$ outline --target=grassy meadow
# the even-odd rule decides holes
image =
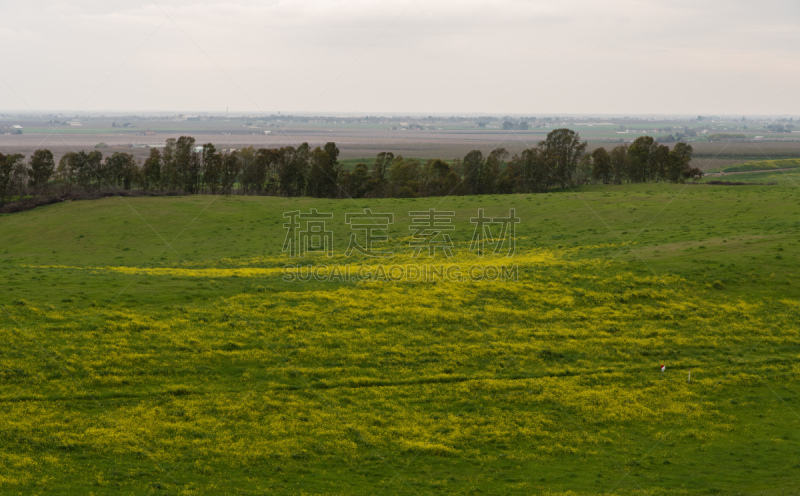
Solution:
[[[753,173],[753,180],[777,183],[736,186],[654,184],[588,187],[546,194],[409,199],[337,200],[202,196],[106,199],[62,203],[0,218],[0,494],[654,494],[795,494],[800,486],[800,208],[800,172]],[[396,215],[386,245],[395,252],[391,264],[517,265],[517,281],[286,281],[285,264],[375,265],[377,260],[344,255],[350,231],[343,217],[364,207]],[[313,209],[333,213],[334,256],[295,260],[282,253],[284,212]],[[411,258],[409,210],[455,210],[454,257]],[[474,254],[468,249],[478,208],[495,217],[516,208],[516,251],[512,257]]]
[[[726,173],[741,172],[764,171],[773,171],[797,168],[800,168],[800,159],[783,159],[781,160],[765,160],[748,162],[735,166],[721,169],[721,171]]]

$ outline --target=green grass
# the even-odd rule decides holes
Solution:
[[[357,165],[361,163],[365,164],[371,168],[373,163],[374,163],[375,159],[374,157],[370,158],[363,158],[347,159],[343,159],[339,161],[342,167],[346,170],[352,171],[355,167]]]
[[[727,173],[736,172],[763,171],[768,171],[780,169],[800,168],[800,159],[780,159],[778,160],[768,160],[747,162],[743,164],[722,169],[722,171]]]
[[[703,183],[707,183],[712,181],[716,181],[742,183],[757,185],[782,184],[789,186],[797,186],[800,182],[800,169],[790,169],[786,170],[767,170],[744,172],[728,175],[722,175],[706,176],[698,182]]]
[[[191,197],[123,198],[70,202],[0,217],[0,337],[0,492],[6,494],[148,494],[152,492],[196,494],[377,494],[568,494],[791,494],[800,484],[800,392],[797,361],[800,350],[800,229],[798,188],[789,179],[774,185],[714,186],[701,184],[596,186],[546,194],[353,201],[251,197]],[[314,264],[376,263],[363,258],[343,258],[350,231],[343,216],[364,207],[396,214],[388,243],[400,264],[408,262],[409,210],[455,210],[455,261],[469,264],[470,220],[481,207],[491,216],[517,209],[517,252],[513,258],[488,258],[480,263],[519,264],[519,282],[289,282],[265,270],[297,262],[282,255],[284,211],[315,209],[334,214],[335,256]]]

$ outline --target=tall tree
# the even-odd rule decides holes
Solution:
[[[308,143],[304,142],[294,150],[294,154],[292,156],[292,166],[296,171],[296,175],[295,177],[297,181],[296,186],[297,186],[299,195],[308,194],[309,186],[309,179],[311,163],[311,149]]]
[[[377,156],[371,170],[370,179],[370,196],[380,198],[386,197],[388,180],[387,178],[389,169],[394,160],[394,154],[390,152],[380,152]]]
[[[483,153],[479,150],[472,150],[465,155],[463,159],[464,181],[467,194],[472,195],[481,194],[483,187],[484,165]]]
[[[199,189],[199,185],[201,178],[201,166],[199,158],[195,156],[194,150],[195,138],[188,136],[181,136],[175,143],[175,166],[179,175],[179,182],[178,187],[184,191],[190,193],[197,193]]]
[[[592,181],[592,158],[590,153],[584,153],[578,161],[574,179],[575,184],[582,185]]]
[[[658,144],[653,137],[647,136],[639,136],[628,148],[628,179],[632,182],[638,183],[650,181],[654,175],[654,170],[655,156]]]
[[[175,138],[167,138],[162,159],[162,183],[167,190],[177,191],[180,187],[180,173],[177,166],[175,157],[176,153],[177,141]]]
[[[297,149],[290,147],[285,147],[278,150],[277,155],[277,172],[279,184],[279,190],[281,194],[291,197],[303,195],[306,192],[309,178],[309,158],[310,152],[308,143],[302,143]]]
[[[102,154],[96,150],[89,153],[84,151],[76,152],[69,152],[62,156],[58,167],[59,175],[70,183],[77,184],[82,190],[89,190],[92,186],[92,180],[98,188],[103,181],[102,176],[103,171],[102,162]]]
[[[221,175],[221,190],[222,194],[229,195],[231,194],[239,175],[240,169],[240,163],[237,151],[234,151],[223,156]]]
[[[651,169],[650,180],[655,180],[664,181],[668,180],[668,173],[670,156],[669,156],[670,150],[668,146],[659,144],[652,150],[651,163]]]
[[[414,159],[405,159],[401,156],[396,156],[389,170],[389,189],[391,196],[396,197],[407,198],[418,197],[420,188],[420,164],[418,160]]]
[[[13,164],[6,155],[0,153],[0,206],[5,204],[5,200],[10,194],[10,190],[13,168]]]
[[[156,148],[151,148],[149,157],[144,161],[142,173],[143,183],[142,183],[144,190],[161,191],[162,172],[162,159],[160,151]]]
[[[132,154],[124,154],[128,156],[125,161],[120,180],[121,180],[121,185],[124,190],[130,190],[137,184],[141,182],[141,173],[138,162]]]
[[[27,178],[27,169],[24,163],[24,155],[16,153],[4,156],[0,153],[0,205],[5,203],[6,198],[16,194],[20,196],[24,194],[25,179]]]
[[[262,148],[257,151],[256,156],[256,166],[259,171],[259,176],[263,175],[264,179],[262,183],[262,191],[266,194],[280,194],[280,174],[281,158],[280,149],[275,148],[269,149]]]
[[[184,191],[189,193],[198,194],[202,192],[202,180],[203,170],[201,153],[192,151],[189,158],[188,183]]]
[[[498,178],[496,188],[497,193],[504,194],[510,194],[519,191],[525,191],[523,181],[522,164],[522,160],[520,156],[515,154],[502,170]]]
[[[544,159],[558,185],[563,188],[567,187],[573,183],[579,161],[584,154],[588,142],[581,142],[579,134],[569,129],[563,128],[551,131],[544,141],[540,142],[539,146],[542,150]]]
[[[462,159],[457,157],[451,162],[450,168],[456,179],[456,181],[453,187],[447,190],[446,195],[455,195],[457,196],[464,195],[466,188],[464,180],[464,165]]]
[[[689,170],[693,152],[693,147],[683,142],[678,142],[669,153],[667,172],[667,180],[674,182],[680,182],[684,176],[684,171]]]
[[[520,158],[523,184],[525,192],[542,192],[546,191],[553,185],[554,171],[552,166],[546,161],[545,150],[539,147],[523,150]]]
[[[208,143],[203,146],[202,156],[203,168],[203,182],[204,186],[212,194],[217,194],[219,188],[221,183],[222,157],[216,150],[216,148],[212,143]]]
[[[72,184],[76,182],[76,173],[75,166],[77,163],[78,152],[66,152],[61,158],[57,167],[56,172],[57,179],[68,185]]]
[[[138,171],[135,158],[132,154],[119,152],[114,152],[112,155],[106,158],[103,176],[105,186],[115,188],[120,187],[124,189],[129,190],[135,180]]]
[[[354,170],[346,174],[344,182],[345,186],[344,196],[352,198],[363,198],[367,192],[369,187],[369,167],[364,163],[359,163],[354,166]]]
[[[427,196],[445,196],[451,193],[458,183],[458,178],[448,163],[440,159],[431,159],[425,165],[423,169],[423,193]]]
[[[46,149],[40,149],[35,151],[29,160],[30,178],[29,186],[32,188],[34,195],[45,193],[47,189],[50,180],[55,170],[55,162],[52,152]]]
[[[616,184],[620,184],[625,181],[629,181],[628,174],[630,168],[628,154],[628,145],[622,144],[613,148],[609,154],[611,160],[612,174],[612,181]]]
[[[481,192],[485,194],[492,194],[496,192],[496,184],[500,175],[502,165],[510,153],[503,147],[492,150],[486,158],[481,176]]]
[[[321,198],[333,198],[337,196],[338,178],[340,170],[340,165],[338,161],[339,150],[333,142],[328,142],[323,148],[317,147],[311,153],[311,164],[308,181],[309,194],[314,197]]]
[[[101,152],[97,150],[88,153],[88,154],[83,151],[79,152],[83,163],[82,172],[82,182],[86,188],[90,188],[93,179],[95,189],[100,189],[103,185],[104,181],[103,166],[103,157]]]
[[[239,164],[241,168],[240,185],[242,193],[247,194],[261,194],[265,191],[267,180],[267,175],[273,160],[274,151],[270,149],[261,149],[257,151],[251,146],[242,149],[238,154]]]
[[[612,178],[612,170],[611,157],[604,147],[600,147],[592,152],[592,178],[597,182],[608,184]]]

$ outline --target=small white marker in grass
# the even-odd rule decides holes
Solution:
[[[662,373],[662,375],[665,371],[665,366],[663,363],[660,368],[660,369]]]
[[[691,370],[689,369],[688,373],[688,377],[687,382],[690,383],[691,381]]]

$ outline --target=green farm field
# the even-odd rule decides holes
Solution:
[[[0,488],[1,494],[688,494],[794,495],[800,487],[800,202],[798,171],[747,174],[746,179],[772,185],[719,186],[706,184],[593,186],[545,194],[408,199],[336,200],[206,196],[119,198],[63,203],[0,217]],[[303,281],[303,268],[285,271],[284,265],[375,266],[381,264],[471,267],[516,266],[517,279]],[[292,258],[281,252],[285,234],[283,212],[315,210],[332,214],[333,257]],[[431,209],[454,211],[453,256],[411,257],[409,212]],[[345,253],[351,231],[344,216],[364,209],[395,215],[382,248],[395,254],[383,261]],[[514,256],[470,252],[474,218],[481,207],[488,216],[505,216],[513,208],[518,219]]]

